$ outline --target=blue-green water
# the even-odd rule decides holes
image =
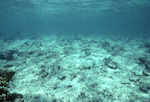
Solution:
[[[8,92],[13,93],[15,92],[23,95],[24,102],[150,102],[150,26],[150,0],[0,0],[0,69],[6,69],[15,71],[15,74],[10,82],[7,90],[7,85],[3,84],[5,79],[0,76],[0,102],[3,102],[5,96]],[[18,97],[9,98],[5,100],[9,101],[19,100]]]
[[[111,34],[128,35],[132,34],[139,35],[149,35],[150,33],[150,1],[148,0],[120,0],[122,1],[116,0],[73,0],[38,0],[0,0],[0,32],[5,32],[0,35],[7,34],[13,34],[17,31],[21,32],[22,34],[25,33],[29,33],[36,34],[45,33],[49,34],[54,33],[59,33],[63,34],[67,33],[74,34],[85,33],[91,35],[95,33],[98,34]]]

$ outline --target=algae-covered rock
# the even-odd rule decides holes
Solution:
[[[8,83],[12,78],[14,76],[15,72],[10,70],[1,70],[0,68],[0,102],[24,102],[23,97],[23,95],[21,94],[13,93],[11,94],[8,89]]]
[[[1,70],[0,68],[0,77],[4,78],[8,83],[14,75],[15,73],[16,72],[9,70]]]
[[[14,58],[13,54],[16,53],[16,50],[8,50],[4,51],[0,51],[0,60],[9,60],[9,61],[14,59]]]
[[[112,69],[117,69],[118,65],[118,63],[109,58],[104,59],[105,61],[105,65]]]

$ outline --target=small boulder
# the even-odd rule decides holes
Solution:
[[[114,61],[110,58],[106,58],[105,61],[105,65],[112,69],[117,69],[118,65],[118,63]]]

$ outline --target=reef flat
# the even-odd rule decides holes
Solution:
[[[33,37],[23,38],[25,39],[10,40],[0,39],[0,69],[10,69],[16,72],[13,78],[9,83],[9,91],[12,93],[17,92],[23,95],[25,102],[132,102],[136,100],[136,102],[150,102],[150,39],[148,38],[137,37],[109,36],[82,36],[78,35],[72,36],[57,36],[53,36]]]

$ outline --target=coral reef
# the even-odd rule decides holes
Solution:
[[[16,73],[14,71],[8,70],[1,70],[0,68],[0,102],[24,102],[23,97],[23,95],[15,93],[13,93],[11,94],[8,89],[8,83],[14,75]]]

